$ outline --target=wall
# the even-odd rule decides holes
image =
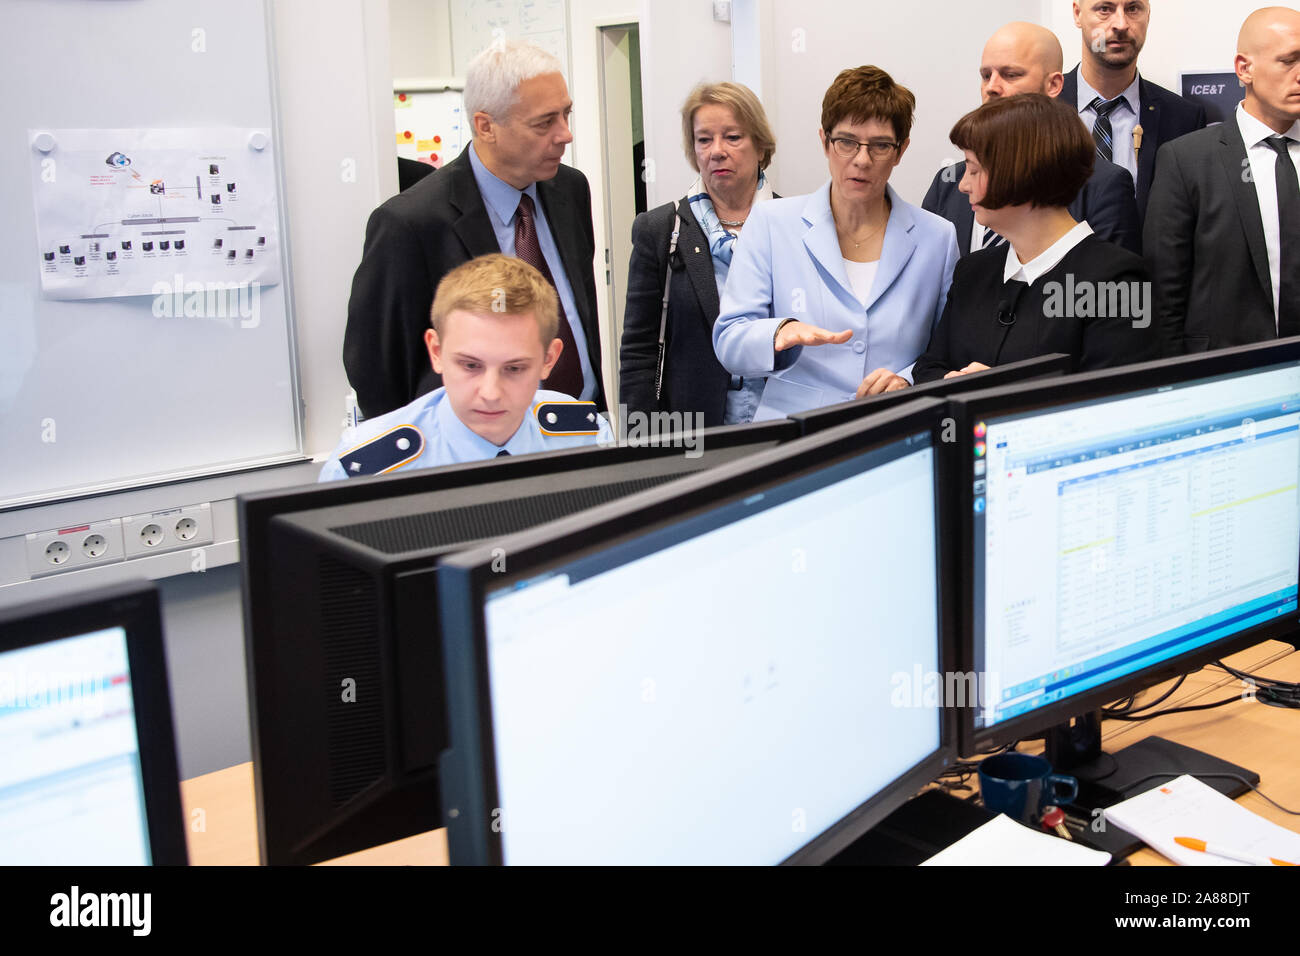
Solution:
[[[388,0],[390,29],[390,67],[393,78],[445,77],[453,75],[449,0]]]
[[[647,199],[649,209],[681,197],[697,175],[690,167],[683,152],[679,110],[690,90],[699,82],[731,79],[731,36],[729,24],[713,21],[711,0],[642,0],[641,29],[642,78],[646,155],[654,178],[647,180]]]

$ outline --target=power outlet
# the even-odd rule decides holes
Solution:
[[[29,573],[32,578],[122,561],[125,556],[121,519],[111,520],[61,529],[27,534],[26,541]]]
[[[132,516],[122,519],[122,529],[126,558],[130,559],[211,544],[213,540],[213,525],[210,503],[204,503],[170,510]]]

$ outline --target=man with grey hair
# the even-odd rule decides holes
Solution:
[[[534,45],[498,40],[472,60],[465,75],[464,110],[474,139],[455,160],[379,206],[369,217],[362,260],[353,279],[343,351],[346,371],[365,417],[372,418],[403,405],[443,384],[430,365],[424,343],[434,292],[443,275],[474,257],[499,252],[530,262],[555,286],[561,304],[560,338],[565,346],[544,387],[605,406],[601,375],[590,190],[584,175],[560,162],[567,144],[573,140],[568,126],[572,105],[558,60]]]

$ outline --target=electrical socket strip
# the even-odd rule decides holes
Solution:
[[[122,519],[122,529],[126,559],[196,547],[213,543],[213,526],[210,503],[203,504],[132,516]]]
[[[29,572],[32,578],[99,565],[124,561],[125,553],[121,518],[112,520],[25,535]]]
[[[214,539],[211,504],[201,504],[25,535],[29,575],[34,578],[163,553],[210,545]]]

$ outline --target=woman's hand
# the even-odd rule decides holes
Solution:
[[[777,333],[774,344],[775,352],[781,352],[797,346],[815,346],[846,343],[852,336],[852,330],[833,333],[815,326],[798,321],[786,322]]]
[[[905,379],[884,368],[880,368],[874,371],[864,379],[858,388],[856,394],[857,399],[877,395],[910,387],[910,383]]]
[[[945,380],[969,373],[988,370],[989,366],[983,364],[978,362],[972,362],[962,369],[949,372],[944,376]]]

